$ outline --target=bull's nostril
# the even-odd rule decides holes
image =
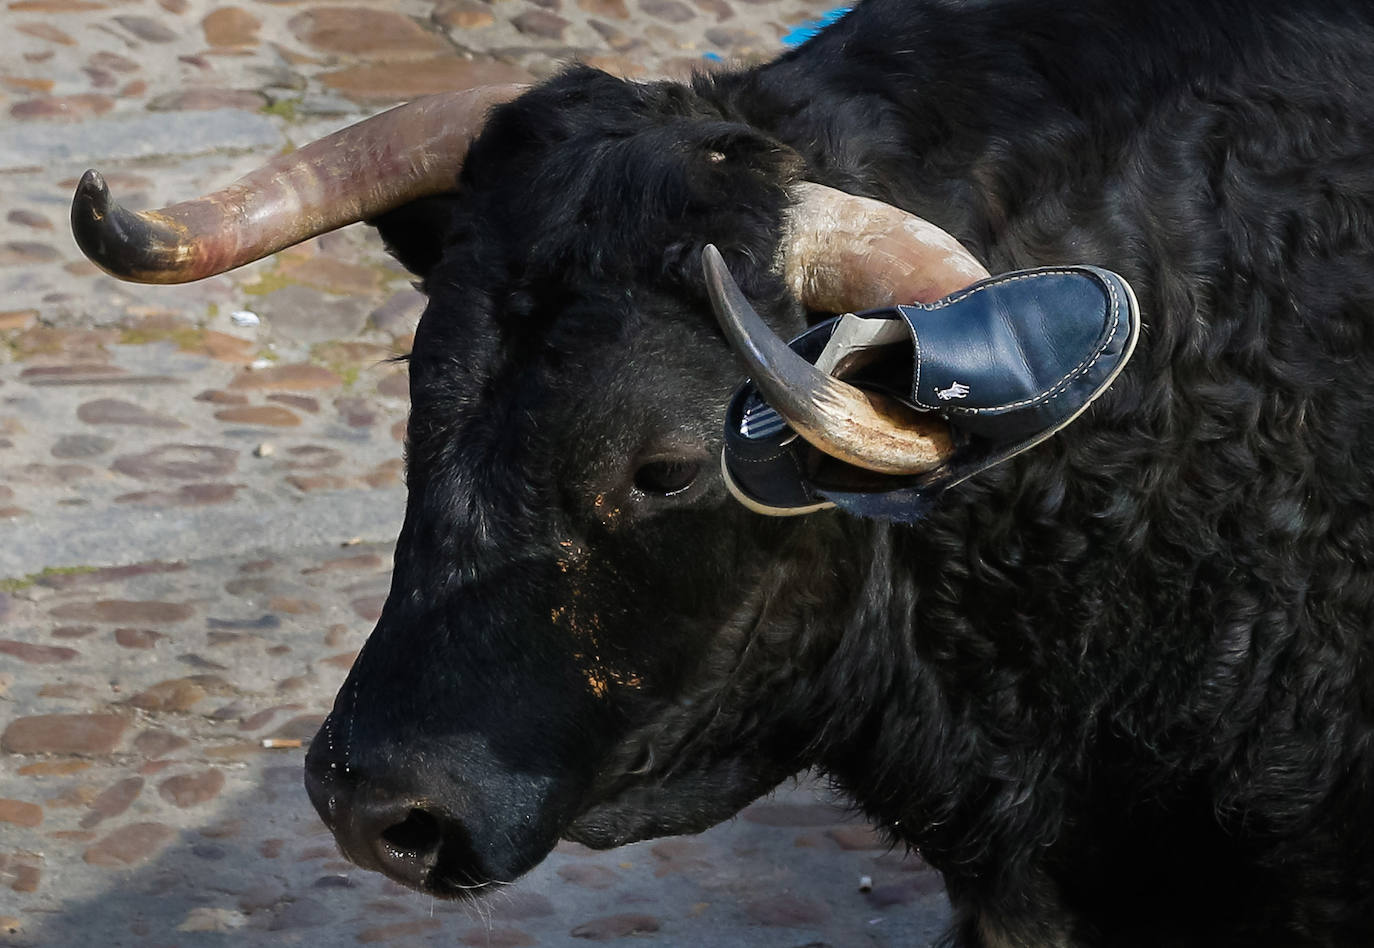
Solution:
[[[408,809],[396,811],[392,821],[375,836],[371,851],[376,856],[380,869],[393,879],[441,897],[459,897],[484,886],[492,874],[482,866],[465,826],[442,810],[413,806]]]
[[[404,820],[389,827],[381,833],[381,840],[391,851],[394,856],[410,860],[427,861],[437,854],[442,839],[442,833],[439,821],[431,814],[422,809],[412,808]]]
[[[335,836],[343,855],[363,868],[381,872],[397,882],[440,897],[457,898],[485,885],[493,873],[483,862],[462,819],[441,805],[420,794],[381,783],[369,777],[369,770],[355,765],[346,777],[342,766],[335,768],[327,749],[313,750],[306,763],[305,783],[310,799]]]

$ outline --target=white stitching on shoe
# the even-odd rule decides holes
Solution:
[[[912,390],[913,400],[918,407],[930,410],[935,410],[930,406],[926,406],[921,403],[919,395],[922,366],[922,352],[919,340],[919,332],[912,326],[911,333],[915,350],[915,378]]]
[[[1106,287],[1111,301],[1111,318],[1110,330],[1099,347],[1082,362],[1044,392],[1030,398],[1004,405],[986,408],[970,408],[947,406],[939,408],[922,405],[915,395],[919,390],[919,381],[913,391],[913,399],[918,406],[934,410],[942,410],[950,414],[973,415],[1004,412],[1055,398],[1064,393],[1071,382],[1091,369],[1100,358],[1114,337],[1120,318],[1120,302],[1113,282],[1093,273],[1093,277]],[[942,309],[968,298],[986,289],[1014,282],[1051,274],[1070,275],[1088,272],[1080,269],[1048,269],[1008,277],[987,283],[946,299],[937,304],[914,303],[901,305],[932,312]]]
[[[809,500],[814,501],[817,495],[813,492],[812,487],[803,469],[800,461],[795,452],[787,451],[786,454],[796,474],[798,483],[804,496]]]
[[[1106,286],[1111,302],[1112,317],[1109,330],[1103,341],[1093,353],[1061,379],[1055,386],[1040,395],[1017,402],[993,408],[975,409],[950,409],[957,412],[967,411],[977,414],[1008,411],[1048,400],[1052,400],[1065,393],[1073,381],[1090,370],[1101,357],[1114,338],[1120,319],[1120,303],[1113,282],[1098,277],[1099,281]]]
[[[767,457],[754,459],[741,457],[738,453],[731,449],[727,445],[726,450],[732,459],[740,463],[755,464],[771,462],[785,455],[792,455],[791,451],[785,448],[777,453]]]

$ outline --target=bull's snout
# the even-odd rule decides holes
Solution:
[[[332,714],[311,746],[305,762],[305,785],[312,803],[334,835],[344,855],[359,866],[380,872],[400,883],[436,896],[455,898],[492,883],[512,880],[539,862],[556,842],[558,820],[548,794],[550,781],[504,767],[480,740],[456,738],[419,748],[409,741],[384,739],[364,740]],[[334,738],[342,733],[349,737],[344,743]]]
[[[438,895],[455,895],[490,878],[473,847],[462,821],[415,790],[406,789],[407,775],[392,773],[385,784],[368,779],[366,774],[314,748],[306,760],[305,785],[312,803],[334,835],[343,853],[359,866],[381,872],[400,883]]]

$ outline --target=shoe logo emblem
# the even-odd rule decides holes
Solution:
[[[935,393],[940,400],[962,399],[968,396],[970,390],[968,385],[955,381],[946,389],[936,389]]]

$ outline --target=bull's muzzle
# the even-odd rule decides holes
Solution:
[[[494,883],[510,881],[539,862],[555,843],[558,833],[547,804],[549,780],[513,774],[474,740],[428,750],[387,742],[363,748],[334,739],[347,731],[348,724],[331,715],[314,741],[306,759],[305,784],[309,797],[346,857],[363,868],[380,872],[399,883],[438,897],[457,898]],[[449,768],[459,761],[472,780],[456,776]]]

